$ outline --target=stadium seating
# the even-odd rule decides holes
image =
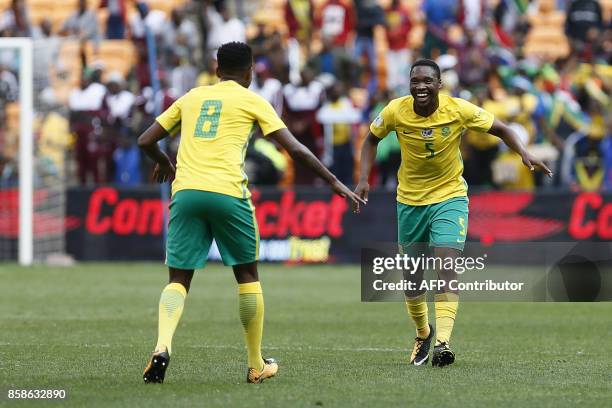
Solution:
[[[568,41],[564,33],[565,13],[554,9],[554,2],[546,1],[542,1],[539,5],[539,9],[533,14],[529,16],[529,20],[531,27],[526,39],[524,50],[526,55],[538,57],[551,60],[567,56],[570,52]]]
[[[88,63],[99,63],[103,68],[103,80],[111,71],[120,71],[125,77],[135,62],[136,51],[132,42],[128,40],[103,40],[96,50],[92,44],[87,44],[85,49]],[[65,40],[61,46],[59,56],[60,63],[64,71],[63,75],[58,76],[58,71],[53,76],[52,85],[59,100],[63,102],[67,101],[70,91],[79,84],[80,76],[82,68],[80,57],[80,46],[77,40]]]

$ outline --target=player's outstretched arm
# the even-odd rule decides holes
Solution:
[[[360,173],[359,182],[354,192],[363,199],[367,204],[369,191],[369,185],[368,181],[372,166],[376,157],[377,150],[377,146],[381,139],[375,136],[370,131],[365,139],[362,146],[360,162]],[[354,212],[359,212],[359,206],[357,203],[355,208],[353,208]]]
[[[293,159],[307,166],[315,173],[326,181],[331,187],[335,193],[352,201],[354,207],[358,203],[364,204],[366,202],[353,192],[335,177],[336,176],[327,169],[310,150],[296,139],[287,128],[283,128],[266,135],[270,138],[278,142],[290,155]]]
[[[512,150],[521,156],[523,164],[527,166],[533,172],[536,166],[543,170],[551,178],[553,174],[552,171],[545,165],[543,161],[534,157],[527,151],[514,131],[504,123],[496,119],[495,119],[488,133],[489,133],[498,137]]]
[[[167,132],[156,120],[138,139],[138,145],[156,164],[154,171],[154,179],[160,183],[171,180],[175,173],[175,168],[167,154],[160,149],[158,143],[159,141],[168,136]]]

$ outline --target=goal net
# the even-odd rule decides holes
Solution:
[[[66,113],[56,101],[51,83],[52,47],[46,40],[32,40],[28,38],[0,38],[0,262],[18,262],[23,265],[53,261],[54,257],[61,257],[65,251],[66,147],[69,132]]]

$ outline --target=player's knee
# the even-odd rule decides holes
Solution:
[[[189,291],[190,285],[193,275],[193,270],[185,270],[170,268],[169,271],[169,283],[178,283],[185,287],[186,291]]]
[[[254,263],[235,265],[233,267],[233,271],[238,284],[247,283],[259,281],[257,267],[257,262],[252,262]]]

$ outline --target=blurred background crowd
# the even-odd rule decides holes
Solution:
[[[361,142],[371,121],[390,99],[407,94],[410,63],[421,56],[436,60],[441,68],[444,92],[473,101],[512,126],[534,154],[547,160],[556,172],[552,181],[531,173],[493,136],[469,132],[463,136],[462,149],[466,180],[473,187],[522,190],[559,187],[590,191],[612,188],[612,116],[611,112],[612,0],[599,0],[147,0],[0,0],[0,36],[34,38],[34,78],[36,165],[40,177],[60,178],[71,185],[107,183],[134,185],[150,182],[151,164],[136,147],[137,136],[152,123],[158,109],[164,109],[192,87],[215,84],[215,50],[227,41],[246,41],[252,46],[255,58],[253,90],[269,101],[283,118],[291,131],[346,183],[354,184]],[[0,49],[0,179],[9,185],[16,180],[19,125],[19,57],[14,51]],[[318,181],[308,172],[294,165],[285,153],[256,132],[247,151],[246,171],[254,185],[318,185]],[[396,135],[391,134],[379,146],[376,168],[371,183],[382,188],[395,189],[400,150]],[[177,154],[178,138],[172,138],[166,147],[171,155]],[[148,34],[156,45],[154,53],[147,39]]]

